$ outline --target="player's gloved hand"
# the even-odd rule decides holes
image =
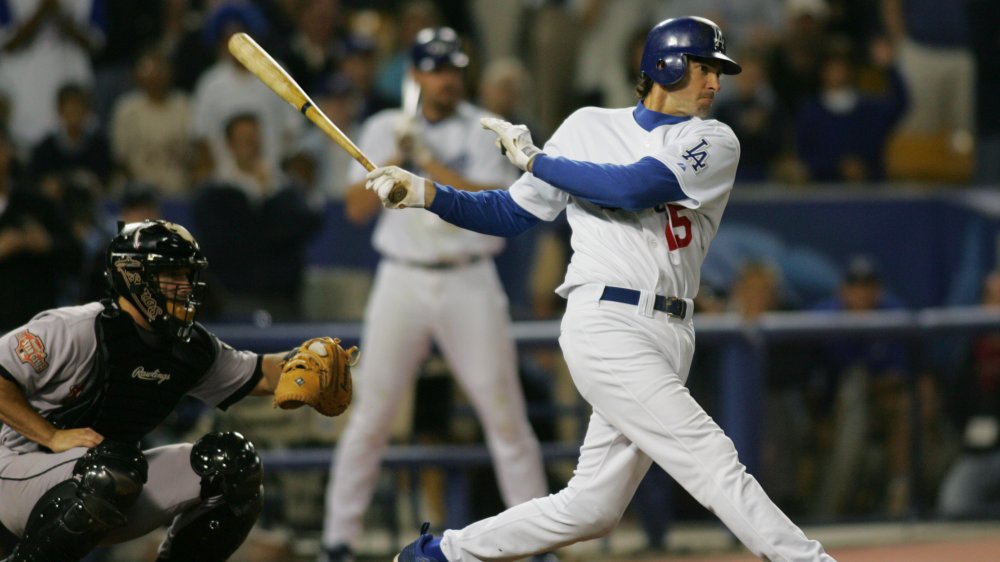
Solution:
[[[425,207],[425,179],[401,168],[394,166],[376,168],[368,174],[365,187],[378,195],[384,208],[390,208]]]
[[[479,119],[483,128],[489,129],[498,135],[497,145],[513,164],[523,171],[531,171],[531,165],[534,158],[543,152],[533,144],[529,130],[523,125],[515,125],[501,119],[489,117]]]
[[[409,160],[418,166],[424,166],[433,159],[433,153],[427,145],[424,135],[424,127],[421,119],[417,116],[401,115],[394,124],[393,132],[398,149],[403,158]]]

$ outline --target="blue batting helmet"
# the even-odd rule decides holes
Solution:
[[[425,28],[418,33],[410,50],[411,62],[414,68],[421,71],[433,71],[447,65],[457,68],[465,68],[469,62],[469,58],[462,50],[460,38],[452,28],[446,27],[438,28]]]
[[[689,16],[669,19],[661,22],[652,28],[647,37],[639,70],[655,82],[664,86],[674,84],[683,77],[687,66],[686,56],[717,60],[723,62],[723,74],[737,74],[741,72],[741,66],[726,55],[725,42],[722,31],[714,22],[702,17]]]

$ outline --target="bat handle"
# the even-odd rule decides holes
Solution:
[[[405,187],[396,184],[390,192],[388,199],[389,202],[394,205],[399,203],[405,197],[407,192]],[[363,155],[359,155],[355,158],[369,171],[375,170],[375,166]]]
[[[395,185],[388,196],[388,201],[393,204],[398,204],[406,195],[406,188],[401,185]]]

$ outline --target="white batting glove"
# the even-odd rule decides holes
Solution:
[[[397,146],[403,157],[409,159],[415,164],[422,167],[433,158],[433,154],[424,140],[423,125],[419,117],[413,116],[401,115],[394,125],[393,130]]]
[[[530,167],[533,160],[537,155],[542,153],[540,149],[533,144],[529,130],[523,125],[515,125],[501,119],[489,117],[479,119],[483,128],[489,129],[498,135],[497,145],[501,150],[515,166],[524,171],[530,171]]]
[[[378,195],[384,208],[393,208],[398,209],[414,207],[424,208],[425,204],[425,179],[410,172],[396,166],[389,166],[376,168],[367,175],[366,188]],[[399,200],[393,200],[398,196]]]

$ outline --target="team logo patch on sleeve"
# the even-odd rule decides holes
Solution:
[[[681,153],[686,163],[691,166],[691,169],[697,174],[704,170],[707,166],[708,148],[710,145],[706,139],[701,139],[697,144]],[[682,169],[686,170],[686,166],[682,163],[678,163]]]
[[[21,362],[25,363],[31,366],[36,373],[40,373],[47,368],[48,364],[44,344],[41,338],[27,330],[16,334],[17,345],[16,350],[17,355]]]

